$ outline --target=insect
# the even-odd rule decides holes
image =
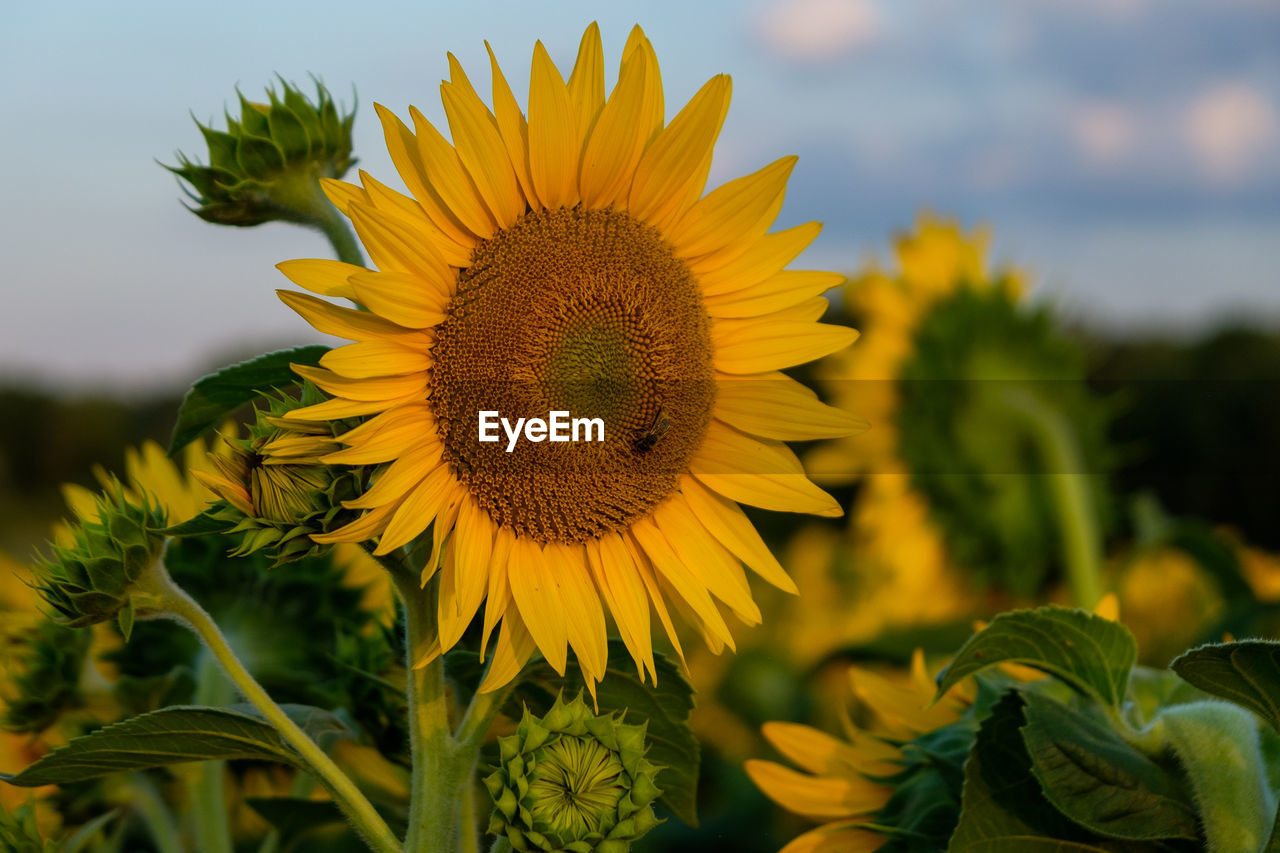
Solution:
[[[650,451],[671,427],[671,422],[663,409],[659,407],[651,424],[635,439],[634,446],[638,452]]]

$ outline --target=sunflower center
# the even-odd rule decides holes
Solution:
[[[624,768],[617,755],[595,740],[572,736],[562,736],[550,746],[545,748],[532,772],[529,794],[534,826],[572,838],[581,838],[590,833],[599,832],[603,821],[616,818],[618,804],[626,790],[623,779]]]
[[[614,210],[562,209],[533,211],[477,248],[435,337],[430,396],[449,463],[492,519],[538,541],[578,542],[630,525],[672,492],[702,439],[711,415],[715,392],[708,318],[695,279],[656,230]],[[520,442],[479,442],[478,422],[481,411],[496,411],[512,425],[520,418],[548,418],[552,411],[567,411],[570,418],[599,418],[603,423],[603,440]]]

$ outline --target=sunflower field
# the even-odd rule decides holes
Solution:
[[[677,100],[644,28],[612,34],[591,23],[568,64],[544,47],[468,69],[451,53],[413,59],[443,79],[434,113],[376,102],[358,118],[378,127],[389,171],[357,169],[356,109],[318,82],[303,88],[283,78],[198,130],[203,148],[162,163],[185,191],[187,210],[214,227],[284,223],[316,232],[317,257],[277,256],[279,311],[307,343],[250,353],[195,380],[181,397],[64,396],[6,379],[0,401],[0,853],[607,853],[722,850],[795,853],[1280,852],[1280,536],[1277,521],[1280,337],[1244,324],[1178,340],[1094,330],[1038,294],[1034,258],[1004,261],[993,243],[1002,228],[923,210],[840,267],[807,259],[823,225],[779,219],[797,158],[779,150],[765,166],[721,160],[733,86],[722,73]]]

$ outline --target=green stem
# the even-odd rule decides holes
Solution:
[[[1083,471],[1083,461],[1073,430],[1060,411],[1044,403],[1037,395],[1022,387],[1014,387],[1004,392],[1003,401],[1009,410],[1023,417],[1039,447],[1045,462],[1049,487],[1059,519],[1064,562],[1073,601],[1077,606],[1092,610],[1102,596],[1101,573],[1101,539],[1090,489],[1090,475]]]
[[[506,836],[498,836],[490,847],[489,853],[511,853],[512,849],[510,842]]]
[[[204,853],[232,853],[233,847],[225,796],[225,761],[204,761],[199,768],[194,816],[197,849]],[[219,668],[216,660],[206,652],[202,654],[197,669],[196,704],[219,707],[230,704],[234,696],[234,688]]]
[[[139,771],[128,774],[128,786],[132,795],[131,804],[142,816],[159,853],[184,853],[184,848],[180,840],[177,827],[170,811],[151,780]]]
[[[322,199],[325,210],[323,215],[317,217],[316,226],[329,241],[340,261],[359,266],[364,266],[364,258],[357,238],[347,221],[327,199]]]
[[[338,805],[372,849],[381,853],[403,853],[399,841],[357,787],[301,728],[289,718],[240,662],[216,624],[203,607],[173,582],[161,562],[157,562],[148,573],[138,579],[139,585],[158,598],[162,609],[185,623],[200,637],[231,680],[245,697],[299,754],[304,763],[325,785]]]
[[[420,587],[416,573],[402,564],[393,569],[392,576],[405,608],[407,632],[406,654],[408,670],[407,696],[412,760],[410,814],[406,850],[446,853],[457,849],[458,834],[461,817],[461,787],[470,777],[458,778],[455,744],[450,732],[442,655],[426,666],[414,669],[414,665],[424,649],[428,648],[437,635],[436,600],[438,581],[434,579],[425,590]]]

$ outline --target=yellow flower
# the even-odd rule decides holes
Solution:
[[[894,789],[878,780],[902,771],[904,764],[900,743],[955,722],[974,699],[973,681],[963,682],[931,706],[936,687],[925,666],[923,652],[917,648],[907,678],[892,678],[862,667],[849,667],[848,678],[854,695],[870,719],[863,727],[847,721],[845,741],[808,726],[783,722],[769,722],[762,727],[763,734],[777,750],[808,772],[802,773],[772,761],[750,760],[744,764],[748,775],[765,794],[789,811],[824,821],[823,825],[798,837],[784,847],[781,853],[853,853],[878,850],[885,842],[885,837],[864,826],[888,801]]]
[[[897,383],[903,366],[913,354],[913,335],[924,316],[938,303],[962,290],[986,291],[993,287],[1005,287],[1015,296],[1023,289],[1021,277],[1012,271],[988,272],[985,257],[991,234],[984,228],[965,234],[956,222],[922,213],[913,233],[900,235],[894,243],[898,270],[890,273],[874,265],[851,279],[845,289],[848,311],[860,320],[862,334],[858,346],[825,359],[819,367],[820,377],[840,405],[852,404],[873,427],[855,440],[829,443],[817,449],[807,460],[815,478],[831,483],[847,483],[865,474],[906,474],[898,452],[898,435],[894,425],[899,402]]]
[[[626,43],[617,85],[606,98],[601,42],[596,25],[588,27],[567,85],[539,42],[534,49],[527,120],[494,60],[492,113],[454,60],[441,91],[453,144],[412,107],[413,130],[378,106],[392,159],[412,198],[361,174],[362,186],[326,181],[328,196],[350,219],[379,272],[322,259],[287,262],[280,268],[293,282],[320,295],[353,299],[367,311],[354,311],[296,292],[281,297],[318,329],[356,342],[327,353],[319,368],[295,368],[334,398],[291,415],[318,420],[373,416],[339,438],[347,447],[324,458],[333,464],[384,465],[366,494],[346,505],[368,512],[346,528],[314,537],[318,542],[378,539],[377,554],[390,554],[434,524],[435,551],[422,580],[441,571],[439,651],[452,647],[485,601],[483,644],[502,623],[485,690],[509,681],[536,648],[562,673],[571,647],[590,684],[602,677],[606,663],[606,605],[641,673],[654,670],[649,607],[680,651],[667,602],[687,615],[715,651],[734,644],[721,606],[749,625],[761,619],[741,564],[783,589],[795,588],[737,505],[839,516],[837,503],[810,482],[785,440],[849,435],[858,424],[777,371],[847,347],[856,332],[816,322],[828,304],[818,295],[843,280],[837,273],[783,270],[819,233],[815,223],[766,234],[781,206],[792,156],[702,195],[731,88],[728,76],[716,76],[666,125],[658,63],[638,26]],[[491,410],[512,423],[561,411],[603,423],[603,440],[554,443],[528,428],[524,440],[479,442],[479,412]]]

